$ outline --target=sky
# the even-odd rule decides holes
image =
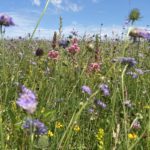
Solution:
[[[149,9],[150,5],[150,0],[50,0],[49,6],[36,32],[35,37],[42,38],[52,38],[54,31],[58,31],[59,25],[59,17],[61,16],[63,19],[63,34],[68,35],[73,29],[77,30],[80,35],[87,34],[91,34],[100,33],[103,35],[107,34],[111,36],[113,32],[114,33],[119,35],[122,33],[122,29],[130,11],[134,8],[138,8],[140,10],[142,18],[137,22],[135,24],[136,27],[147,27],[150,23],[150,13]],[[27,36],[28,33],[32,33],[35,27],[39,17],[46,4],[46,0],[0,0],[0,13],[4,13],[12,17],[15,23],[15,27],[10,27],[6,29],[6,35],[4,36],[15,37],[21,36],[23,37]],[[103,25],[101,28],[101,23]]]

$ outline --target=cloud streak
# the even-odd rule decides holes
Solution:
[[[41,1],[39,0],[34,0],[33,3],[34,5],[39,6],[41,5]]]

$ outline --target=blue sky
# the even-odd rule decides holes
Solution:
[[[136,8],[140,9],[142,17],[140,21],[139,21],[134,25],[141,27],[145,27],[150,24],[150,13],[149,9],[150,5],[150,0],[93,0],[51,0],[47,11],[44,17],[41,22],[39,27],[36,33],[36,36],[41,37],[48,38],[52,37],[54,31],[57,31],[59,26],[59,16],[62,16],[63,20],[63,33],[68,34],[74,28],[79,31],[80,34],[87,33],[95,33],[100,32],[100,26],[103,22],[102,34],[106,34],[111,35],[113,30],[117,34],[120,34],[122,31],[122,27],[129,13],[132,8]],[[46,0],[5,0],[1,1],[0,10],[1,13],[5,13],[13,17],[14,22],[16,23],[16,27],[12,27],[6,30],[6,35],[11,37],[18,36],[26,36],[28,32],[32,32],[34,28],[42,10],[45,6]]]

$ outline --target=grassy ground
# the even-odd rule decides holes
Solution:
[[[50,41],[42,41],[15,40],[11,41],[1,40],[0,43],[0,125],[0,145],[1,149],[12,150],[35,149],[49,149],[53,150],[57,149],[70,150],[89,150],[104,149],[108,150],[112,149],[121,150],[133,149],[138,150],[148,150],[150,146],[150,75],[148,71],[143,74],[139,74],[136,79],[126,73],[130,71],[135,72],[135,68],[139,68],[143,70],[150,70],[150,48],[149,43],[143,42],[139,44],[119,41],[104,41],[99,43],[100,57],[99,63],[101,63],[99,71],[90,73],[86,71],[89,63],[94,62],[94,50],[88,48],[86,41],[82,40],[79,42],[80,52],[74,56],[76,64],[65,49],[59,47],[60,58],[56,61],[48,59],[48,51],[52,50]],[[34,114],[30,115],[28,114],[16,104],[20,91],[19,85],[24,85],[29,89],[36,93],[38,104],[37,108]],[[46,134],[40,136],[32,133],[29,134],[26,129],[23,128],[23,124],[26,118],[32,118],[36,118],[45,124],[48,130]],[[137,63],[134,67],[128,67],[118,62],[112,62],[113,58],[122,57],[134,57]],[[104,96],[99,87],[103,83],[108,85],[110,92],[110,96]],[[82,92],[81,88],[84,84],[88,86],[93,90],[91,95]],[[94,99],[99,99],[107,105],[105,109],[94,103]],[[44,49],[44,55],[40,57],[36,56],[35,52],[38,47]],[[141,125],[135,128],[134,121],[138,122]],[[124,103],[130,100],[130,106]]]

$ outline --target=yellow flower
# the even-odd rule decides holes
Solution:
[[[55,127],[56,128],[63,128],[63,124],[62,126],[61,122],[56,122]]]
[[[101,128],[99,128],[97,135],[96,133],[96,138],[98,142],[98,148],[99,150],[103,150],[104,148],[104,130]]]
[[[150,105],[145,105],[147,106],[144,106],[145,109],[150,109]]]
[[[129,139],[136,139],[138,136],[134,133],[129,133],[128,136]]]
[[[53,132],[49,130],[47,134],[48,134],[49,137],[53,137],[54,136]]]
[[[80,131],[80,127],[77,125],[75,125],[73,129],[74,131],[79,132]]]

